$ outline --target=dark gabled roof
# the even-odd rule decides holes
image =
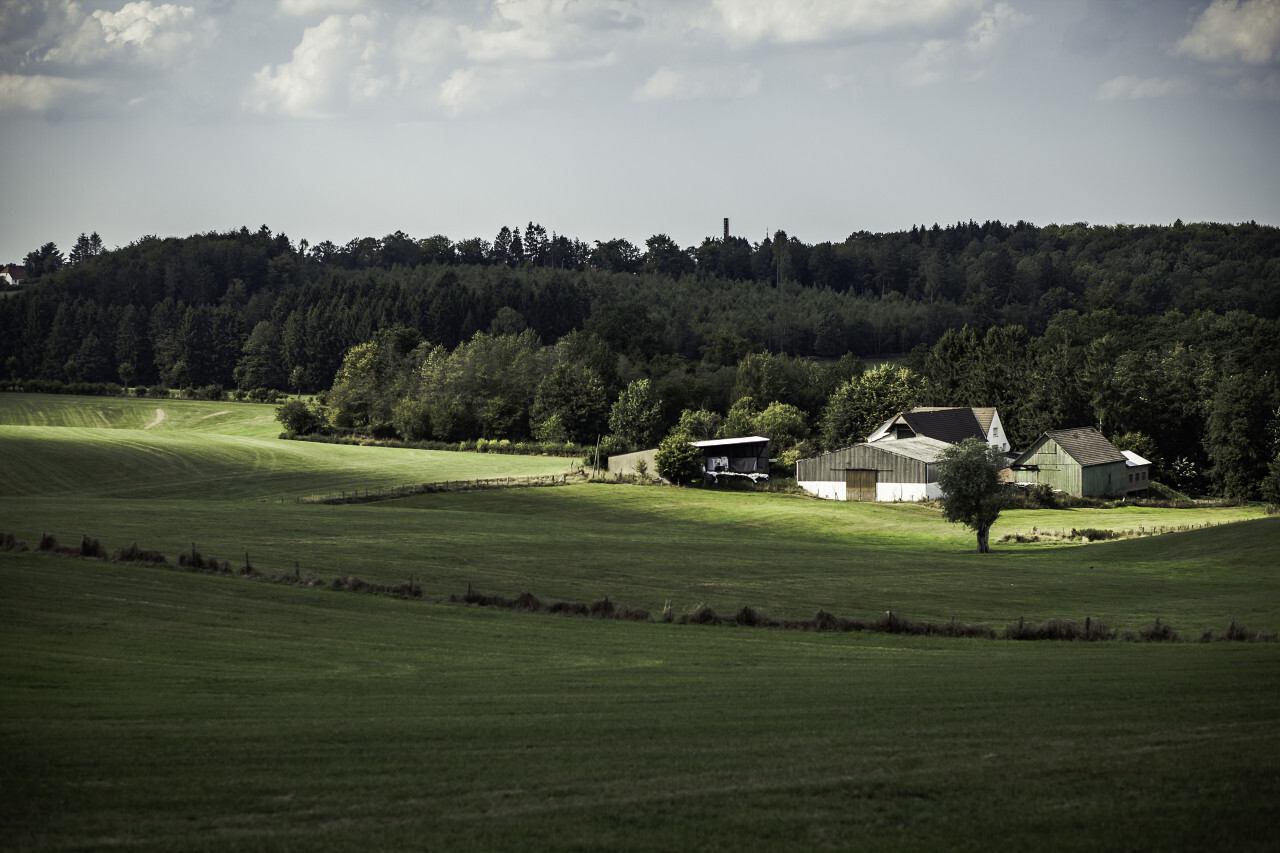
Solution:
[[[913,410],[905,413],[901,416],[918,436],[928,437],[954,445],[967,438],[977,438],[985,441],[985,433],[971,408],[940,408],[939,409]]]
[[[1065,452],[1083,467],[1116,462],[1126,463],[1126,457],[1100,433],[1091,427],[1080,427],[1070,429],[1046,431],[1045,436],[1052,439]]]

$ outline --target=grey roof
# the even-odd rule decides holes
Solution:
[[[952,446],[950,443],[925,436],[918,436],[913,438],[881,442],[865,445],[875,449],[928,463],[933,463],[937,461],[943,451]]]
[[[1100,433],[1091,427],[1080,427],[1071,429],[1046,431],[1045,435],[1055,441],[1061,449],[1082,466],[1087,466],[1117,462],[1126,463],[1126,457]]]

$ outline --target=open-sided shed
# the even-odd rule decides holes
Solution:
[[[713,480],[723,477],[742,477],[754,480],[767,480],[769,475],[769,450],[771,439],[763,436],[746,436],[690,442],[704,453],[704,471],[707,478]]]

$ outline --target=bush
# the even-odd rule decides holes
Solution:
[[[211,384],[198,388],[188,389],[185,393],[190,398],[198,400],[211,401],[221,401],[225,399],[225,392],[221,385],[215,384]]]
[[[108,556],[105,549],[98,539],[84,535],[79,549],[80,556],[88,558],[106,560]]]
[[[691,446],[689,433],[677,429],[672,431],[660,444],[655,459],[658,474],[668,480],[679,484],[689,482],[701,476],[704,464],[704,454],[699,448]]]
[[[276,418],[285,428],[290,435],[307,435],[321,432],[324,426],[324,420],[320,412],[300,399],[290,399],[276,409]]]

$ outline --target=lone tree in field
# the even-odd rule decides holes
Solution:
[[[960,522],[977,532],[977,553],[990,553],[989,533],[1004,504],[1004,493],[999,478],[999,472],[1008,465],[1005,457],[998,449],[977,438],[968,438],[943,450],[938,463],[938,485],[943,493],[942,499],[944,515],[949,522]]]

